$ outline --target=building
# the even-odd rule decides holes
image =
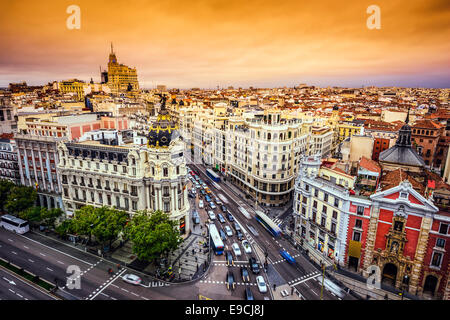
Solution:
[[[72,80],[69,80],[58,82],[58,87],[59,91],[63,94],[71,93],[75,95],[78,101],[83,101],[85,96],[86,95],[90,93],[90,88],[89,84],[88,84],[83,81],[75,79],[70,79]]]
[[[311,134],[309,144],[309,155],[314,155],[318,154],[322,157],[325,158],[331,155],[332,146],[333,140],[333,130],[328,127],[323,127],[311,126]]]
[[[93,139],[76,142],[69,142],[65,141],[58,144],[58,150],[61,160],[58,166],[63,188],[63,200],[68,216],[72,215],[74,211],[86,205],[101,206],[113,206],[132,215],[140,210],[161,210],[170,214],[170,218],[177,221],[181,234],[185,234],[189,228],[189,205],[186,188],[187,182],[187,169],[184,154],[184,146],[177,136],[177,126],[171,122],[171,118],[165,109],[162,109],[156,122],[151,125],[147,146],[133,144],[133,137],[129,130],[99,130],[88,134],[84,137]]]
[[[302,122],[298,119],[282,119],[280,110],[274,109],[268,109],[261,113],[254,114],[253,118],[243,121],[230,119],[226,128],[226,147],[225,158],[227,179],[233,183],[256,202],[264,206],[282,206],[288,203],[292,198],[295,180],[301,155],[306,153],[308,135],[302,131]]]
[[[424,160],[425,164],[428,168],[436,167],[441,168],[442,162],[439,163],[439,166],[436,162],[436,158],[439,141],[444,135],[445,126],[430,120],[418,120],[412,127],[412,134],[411,138],[414,147],[418,153]]]
[[[20,183],[20,174],[19,170],[17,154],[15,141],[12,138],[13,134],[8,135],[4,134],[0,136],[0,179],[8,180],[16,184]]]
[[[11,102],[9,97],[5,95],[0,95],[0,135],[5,134],[9,134],[17,131],[17,120],[16,111]]]
[[[107,83],[110,88],[112,93],[115,94],[126,92],[133,92],[139,90],[139,85],[138,81],[136,68],[131,68],[123,64],[119,64],[116,56],[113,50],[112,43],[111,45],[111,51],[109,56],[108,69]]]

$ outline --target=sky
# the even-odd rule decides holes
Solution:
[[[449,0],[408,1],[352,0],[316,1],[191,0],[187,1],[101,0],[40,0],[2,0],[0,15],[0,87],[7,87],[10,82],[26,81],[30,86],[75,78],[87,81],[100,81],[100,67],[106,69],[111,41],[119,62],[137,69],[140,87],[152,88],[159,84],[180,88],[250,87],[290,87],[303,83],[324,87],[331,86],[353,87],[370,86],[427,87],[450,88],[450,4]],[[71,4],[80,7],[80,29],[69,30],[65,24],[70,15],[66,10]],[[368,29],[367,20],[372,14],[365,12],[371,4],[380,7],[380,29]]]

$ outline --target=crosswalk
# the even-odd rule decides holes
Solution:
[[[307,281],[313,279],[317,279],[318,276],[320,276],[320,272],[316,271],[315,271],[300,277],[287,282],[291,286],[295,286],[299,284]]]
[[[287,260],[283,258],[284,259],[281,259],[277,261],[270,263],[273,264],[277,264],[283,262],[284,262]],[[292,256],[295,260],[295,258],[301,255],[300,253]]]
[[[198,282],[202,283],[215,284],[221,284],[223,285],[227,283],[224,281],[206,280],[201,280]],[[249,282],[246,283],[242,282],[236,282],[236,285],[256,286],[257,286],[257,283],[253,283]]]
[[[283,221],[283,220],[279,218],[275,218],[270,220],[274,221],[273,222],[279,226],[280,226],[280,225]]]

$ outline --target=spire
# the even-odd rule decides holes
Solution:
[[[409,118],[410,108],[409,106],[407,116],[405,122],[407,125],[409,122]]]
[[[114,53],[113,48],[113,44],[111,41],[111,54],[113,54]]]

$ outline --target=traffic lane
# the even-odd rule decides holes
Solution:
[[[56,300],[56,298],[52,296],[41,291],[30,284],[24,281],[15,275],[0,268],[0,295],[1,299],[6,300]]]
[[[15,242],[15,246],[2,242],[2,249],[0,252],[1,257],[30,272],[46,280],[51,283],[57,282],[59,287],[65,286],[67,281],[67,277],[71,275],[67,273],[67,267],[71,265],[75,265],[79,267],[81,273],[81,277],[84,284],[82,288],[71,293],[79,298],[84,296],[96,288],[99,284],[99,279],[95,279],[97,283],[92,283],[83,281],[83,275],[93,267],[86,264],[83,264],[79,261],[63,255],[56,255],[48,248],[44,247],[36,248],[36,252],[31,250],[35,249],[28,243],[24,246],[18,242]],[[23,249],[20,247],[26,247],[29,249]]]
[[[72,289],[70,293],[79,298],[85,298],[109,278],[108,268],[114,268],[113,264],[99,260],[93,265],[80,259],[58,251],[24,237],[16,235],[17,238],[12,237],[8,239],[8,243],[2,243],[3,247],[9,250],[2,250],[0,254],[10,253],[8,256],[8,260],[45,279],[50,282],[54,283],[56,278],[59,287],[65,287],[68,278],[71,274],[67,272],[68,266],[77,266],[80,271],[80,276],[82,285],[80,289]],[[14,246],[13,250],[10,246]]]

